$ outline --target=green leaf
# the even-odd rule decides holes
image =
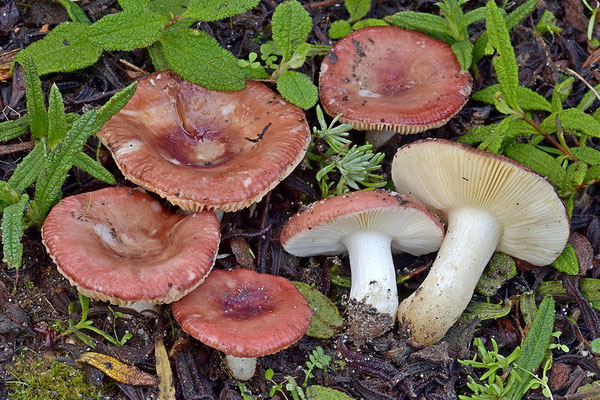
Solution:
[[[466,143],[474,146],[484,141],[487,136],[492,134],[496,128],[498,124],[491,124],[489,125],[485,125],[473,128],[469,131],[457,140],[461,143]]]
[[[600,181],[600,166],[591,166],[593,167],[589,168],[586,174],[585,180],[586,184],[589,184],[596,183],[596,181]]]
[[[62,96],[56,84],[53,84],[49,95],[48,118],[48,141],[47,143],[51,149],[55,147],[61,139],[65,136],[67,129],[67,124],[65,110]]]
[[[165,58],[159,41],[151,46],[147,47],[148,52],[152,62],[155,71],[164,71],[170,69],[169,65]]]
[[[346,36],[352,32],[352,28],[349,22],[345,20],[340,20],[333,22],[330,26],[328,35],[332,39],[339,39]]]
[[[4,206],[17,203],[21,198],[21,193],[14,190],[8,182],[4,181],[0,181],[0,204],[4,204]]]
[[[578,102],[577,108],[583,111],[585,111],[591,107],[597,98],[594,92],[590,90],[582,97],[582,98],[579,103]],[[597,84],[599,85],[594,86],[594,90],[596,90],[596,92],[600,91],[600,84]]]
[[[574,81],[574,78],[570,77],[559,83],[555,85],[552,95],[552,112],[558,112],[563,110],[563,103],[568,96],[571,92]]]
[[[525,110],[536,110],[552,112],[552,106],[545,98],[527,87],[518,86],[516,92],[518,105]],[[471,97],[475,100],[487,103],[493,105],[495,93],[501,90],[501,89],[499,84],[495,84],[474,93]]]
[[[571,153],[578,159],[588,164],[593,166],[600,165],[600,151],[590,147],[574,147],[570,149]]]
[[[277,79],[277,89],[282,96],[283,97],[290,102],[304,109],[308,109],[314,106],[318,99],[318,89],[307,75],[294,71],[287,70]]]
[[[519,300],[519,308],[525,322],[527,326],[531,326],[537,313],[537,308],[535,300],[536,297],[534,293],[530,292],[527,292],[522,294]]]
[[[483,321],[483,320],[496,319],[501,318],[509,314],[512,307],[512,303],[508,301],[503,304],[486,303],[471,301],[461,316],[461,319],[467,321],[473,321],[476,317]]]
[[[107,50],[132,50],[149,46],[157,40],[161,34],[167,22],[167,18],[159,14],[153,13],[146,10],[142,12],[136,9],[129,9],[125,11],[108,15],[91,25],[89,31],[90,39],[94,44]]]
[[[510,256],[501,252],[494,252],[478,282],[476,287],[476,291],[483,295],[490,296],[495,295],[497,291],[504,283],[506,281],[516,276],[516,264],[513,258]]]
[[[292,0],[280,4],[276,8],[272,18],[272,25],[273,39],[279,49],[282,53],[285,59],[289,59],[296,48],[301,44],[305,42],[312,28],[312,21],[310,15],[298,1]]]
[[[561,33],[562,29],[556,25],[556,18],[552,12],[546,9],[543,14],[538,23],[536,24],[535,29],[541,34],[545,34],[549,33],[552,34],[557,33]]]
[[[36,65],[30,55],[26,55],[20,62],[24,70],[26,91],[27,107],[29,119],[29,125],[34,139],[39,139],[47,135],[48,129],[48,117],[45,104],[44,97],[42,90],[42,85],[37,72]]]
[[[137,87],[137,83],[133,82],[110,98],[101,108],[97,110],[96,121],[93,133],[97,132],[102,126],[124,107],[135,93]]]
[[[567,171],[566,183],[574,192],[578,186],[582,185],[587,173],[588,167],[585,163],[581,161],[577,161],[568,166]]]
[[[66,10],[68,14],[72,21],[85,24],[91,24],[92,22],[81,8],[77,4],[70,0],[57,0]]]
[[[306,298],[313,313],[312,319],[306,335],[313,337],[325,339],[331,338],[341,330],[343,323],[343,319],[334,303],[328,297],[324,295],[316,289],[305,283],[301,282],[293,281],[293,283],[302,295]]]
[[[518,70],[514,50],[510,41],[510,36],[503,17],[494,0],[490,0],[486,5],[486,30],[489,38],[488,46],[490,45],[495,49],[497,54],[493,59],[493,63],[501,89],[504,98],[509,106],[514,109],[518,109],[517,96],[517,89],[519,85]]]
[[[464,14],[464,16],[460,19],[459,24],[459,30],[465,29],[472,24],[477,21],[485,19],[485,14],[486,10],[485,7],[480,7],[475,9]]]
[[[20,201],[7,207],[3,211],[3,216],[1,225],[2,229],[3,261],[7,263],[9,269],[19,269],[22,263],[23,247],[21,240],[24,230],[23,215],[29,199],[28,194],[23,194]]]
[[[20,193],[25,191],[38,177],[46,159],[46,145],[44,141],[45,140],[37,141],[34,147],[23,159],[11,176],[8,182],[14,190]]]
[[[565,248],[561,254],[552,264],[558,271],[563,272],[569,275],[575,275],[579,274],[579,263],[574,249],[571,244],[567,244]]]
[[[102,53],[102,48],[94,44],[90,40],[89,31],[90,25],[83,24],[75,22],[65,22],[55,28],[43,39],[32,44],[25,49],[19,52],[15,58],[15,62],[22,62],[24,58],[28,55],[32,56],[40,75],[47,74],[53,72],[68,72],[84,68],[93,64],[98,60]]]
[[[593,353],[599,354],[600,352],[600,338],[595,338],[591,343],[591,348]]]
[[[394,26],[420,31],[446,43],[451,44],[456,41],[448,24],[447,20],[442,17],[433,14],[409,11],[402,11],[386,17],[385,16],[384,20]]]
[[[467,39],[453,43],[450,47],[456,56],[460,64],[462,70],[467,71],[470,67],[472,60],[472,54],[473,46],[469,39]]]
[[[309,400],[354,400],[353,398],[342,392],[337,390],[317,385],[312,385],[306,388],[306,399]]]
[[[529,144],[514,143],[506,147],[504,154],[509,157],[531,168],[535,171],[547,177],[550,182],[557,187],[561,191],[565,191],[569,189],[565,187],[566,172],[558,161],[545,152]]]
[[[371,0],[345,0],[345,5],[350,15],[350,23],[357,21],[365,16],[369,11],[371,7]]]
[[[149,0],[118,0],[118,2],[123,10],[125,11],[132,10],[136,10],[140,12],[144,12],[148,10],[149,8]]]
[[[231,53],[221,47],[218,42],[205,32],[189,29],[183,26],[174,25],[164,31],[160,39],[162,51],[166,60],[174,71],[185,79],[210,89],[219,90],[239,90],[244,88],[245,84],[243,72],[236,59]]]
[[[514,364],[519,367],[515,371],[520,378],[515,384],[514,388],[510,392],[510,398],[514,400],[521,399],[527,390],[530,381],[532,377],[529,373],[534,373],[540,365],[546,356],[554,326],[555,312],[555,304],[552,297],[546,297],[541,303],[533,323],[527,336],[524,341],[519,355]]]
[[[35,202],[39,210],[40,218],[44,218],[50,209],[54,204],[62,195],[62,186],[73,164],[76,153],[80,151],[88,137],[97,132],[94,129],[97,124],[97,111],[91,110],[80,117],[69,130],[64,139],[49,155],[38,179],[35,190]]]
[[[383,20],[381,19],[373,18],[370,18],[366,19],[360,20],[353,24],[352,27],[353,30],[358,30],[366,27],[377,26],[389,26],[389,24]]]
[[[600,122],[590,115],[576,108],[571,108],[552,114],[545,119],[539,127],[549,133],[559,132],[556,121],[556,116],[558,116],[562,129],[572,131],[576,133],[580,132],[587,136],[594,137],[600,137]]]
[[[103,166],[97,161],[82,152],[76,154],[74,161],[74,166],[78,167],[93,177],[97,179],[105,182],[112,185],[116,185],[116,180],[112,174]]]
[[[11,120],[0,123],[0,141],[8,141],[14,139],[23,135],[29,131],[29,122],[28,115],[24,115],[16,120]]]
[[[260,0],[190,0],[190,2],[187,10],[182,16],[205,21],[213,21],[243,13],[257,5]]]
[[[499,153],[505,139],[512,137],[516,132],[510,129],[512,122],[516,119],[516,115],[512,115],[504,118],[501,122],[497,124],[491,135],[488,135],[483,141],[478,148],[495,154]]]
[[[178,16],[182,14],[186,11],[189,0],[150,0],[149,7],[150,11],[154,12],[169,18],[172,16]]]

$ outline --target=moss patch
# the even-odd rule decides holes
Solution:
[[[88,399],[103,399],[107,398],[99,388],[90,385],[86,382],[85,373],[79,369],[54,360],[48,360],[30,353],[18,355],[14,363],[7,367],[7,375],[13,378],[5,383],[9,389],[8,400],[46,400],[50,399],[59,400]]]

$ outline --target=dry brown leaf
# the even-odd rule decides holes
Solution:
[[[588,57],[582,66],[582,68],[586,68],[590,66],[595,63],[599,62],[600,60],[600,48],[598,48]]]
[[[123,363],[117,359],[107,355],[93,352],[85,352],[77,359],[76,363],[86,363],[100,370],[113,379],[119,382],[135,386],[154,386],[158,384],[158,379],[154,376],[138,369],[137,367],[128,365]]]
[[[173,375],[167,352],[163,342],[160,338],[155,345],[156,370],[159,380],[158,388],[159,390],[158,396],[159,400],[176,400],[176,392],[173,383]]]
[[[16,49],[0,54],[0,81],[1,81],[11,78],[10,70],[10,66],[13,60],[16,55],[21,49]]]

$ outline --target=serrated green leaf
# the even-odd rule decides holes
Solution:
[[[318,99],[318,89],[307,75],[294,71],[285,71],[277,80],[277,89],[284,99],[304,109],[308,109],[314,106]]]
[[[402,11],[386,17],[383,19],[393,26],[420,31],[446,43],[451,44],[455,42],[452,32],[448,24],[447,20],[442,17],[433,14],[410,11]]]
[[[505,139],[513,137],[515,131],[511,131],[510,128],[512,123],[517,117],[513,115],[506,117],[501,122],[497,124],[495,128],[490,135],[486,136],[479,148],[488,152],[497,154],[500,150]]]
[[[47,135],[48,129],[48,117],[45,104],[41,81],[37,72],[36,64],[30,55],[26,55],[20,62],[23,68],[25,77],[27,107],[29,119],[29,125],[34,139],[39,139]]]
[[[451,48],[458,60],[462,70],[467,71],[470,67],[472,60],[472,52],[473,46],[469,39],[467,39],[453,43],[451,46]]]
[[[84,24],[91,24],[92,22],[81,8],[77,4],[70,0],[57,0],[66,10],[68,14],[72,21]]]
[[[337,390],[317,385],[312,385],[306,388],[306,396],[307,400],[354,400],[353,398],[342,392]]]
[[[65,110],[62,96],[56,84],[53,84],[49,95],[48,116],[48,145],[51,149],[55,147],[61,139],[65,136],[67,129],[67,124]]]
[[[204,21],[213,21],[243,13],[257,5],[260,0],[190,0],[187,11],[182,16],[197,19]]]
[[[350,15],[350,23],[357,21],[365,16],[369,11],[371,7],[371,0],[345,0],[345,5]]]
[[[559,83],[555,85],[552,95],[551,103],[552,105],[552,112],[558,112],[563,110],[563,103],[568,96],[571,92],[574,81],[574,78],[570,77]]]
[[[568,166],[567,171],[566,183],[571,187],[574,192],[577,187],[581,185],[583,182],[587,173],[588,168],[587,164],[581,161],[578,161],[573,163]]]
[[[517,97],[517,102],[520,107],[525,110],[536,110],[552,112],[552,106],[545,98],[527,87],[518,86],[516,91]],[[487,103],[488,104],[494,104],[494,97],[496,92],[500,91],[500,84],[495,84],[478,91],[471,96],[475,100]]]
[[[78,167],[93,177],[97,179],[112,185],[116,184],[116,180],[112,174],[103,166],[97,161],[82,152],[76,154],[74,161],[74,166]]]
[[[552,12],[546,9],[543,14],[538,23],[536,24],[535,29],[541,34],[545,34],[549,33],[552,34],[557,33],[561,33],[562,29],[556,25],[556,18]]]
[[[140,12],[144,12],[148,10],[149,8],[149,0],[118,0],[118,2],[122,9],[125,11],[132,9],[136,10]]]
[[[475,22],[481,20],[485,19],[485,11],[486,13],[485,7],[479,7],[464,14],[464,16],[460,19],[459,24],[459,30],[465,29]]]
[[[89,31],[90,39],[94,44],[107,50],[132,50],[148,46],[155,42],[159,37],[164,29],[167,22],[167,18],[159,14],[153,13],[146,10],[142,12],[136,9],[128,9],[128,10],[106,16],[91,25]]]
[[[43,39],[32,44],[25,49],[19,52],[15,58],[15,62],[22,62],[24,58],[28,55],[32,56],[39,74],[42,75],[54,72],[67,72],[81,69],[94,64],[98,60],[102,53],[102,48],[94,44],[90,41],[89,32],[90,25],[83,24],[75,22],[65,22],[55,28]]]
[[[483,295],[490,296],[495,295],[497,291],[504,283],[506,281],[513,278],[516,274],[516,264],[513,258],[510,256],[501,252],[494,252],[478,282],[476,287],[476,291]]]
[[[476,145],[482,142],[488,135],[492,134],[497,125],[498,124],[492,124],[488,125],[478,126],[470,130],[464,135],[457,140],[461,143],[466,143],[472,145]]]
[[[97,124],[97,113],[94,109],[86,113],[79,118],[67,133],[63,141],[49,154],[38,179],[35,190],[35,201],[40,213],[40,218],[44,218],[55,202],[59,200],[62,195],[62,186],[73,163],[77,152],[80,152],[88,137],[96,132],[95,127]]]
[[[515,384],[508,397],[514,400],[521,399],[528,387],[532,376],[545,358],[547,352],[554,326],[555,312],[555,305],[553,297],[546,297],[541,303],[534,320],[521,348],[521,351],[514,364],[519,367],[515,371],[520,378]]]
[[[515,54],[510,40],[510,36],[503,17],[494,0],[490,0],[486,5],[486,31],[488,35],[488,44],[494,48],[497,54],[493,59],[493,63],[501,89],[504,98],[509,106],[514,109],[518,108],[516,88],[519,86],[518,71]]]
[[[301,294],[306,298],[313,313],[312,319],[306,335],[313,337],[325,339],[331,338],[341,330],[343,323],[343,319],[334,303],[328,297],[309,285],[303,282],[293,281],[293,283]]]
[[[528,292],[521,295],[519,302],[519,308],[525,322],[527,326],[531,326],[534,320],[537,313],[537,308],[535,300],[536,296],[532,292]]]
[[[585,299],[589,301],[595,309],[600,311],[600,279],[588,278],[581,278],[579,281],[581,292]],[[566,295],[567,293],[560,281],[546,281],[539,286],[536,292],[536,296],[543,296]]]
[[[556,116],[558,116],[562,130],[569,130],[578,133],[580,132],[587,136],[594,137],[600,137],[600,122],[590,115],[576,108],[571,108],[552,114],[545,119],[539,127],[549,133],[554,133],[558,131],[556,120]]]
[[[598,181],[600,181],[600,166],[592,166],[587,172],[584,181],[588,184],[594,183]]]
[[[172,70],[187,80],[207,88],[217,90],[239,90],[244,88],[245,84],[243,72],[236,59],[231,53],[221,47],[217,41],[204,32],[189,29],[175,25],[165,30],[160,39],[163,53]]]
[[[340,20],[333,22],[330,26],[328,35],[332,39],[339,39],[346,36],[352,32],[352,28],[349,22],[345,20]]]
[[[578,102],[577,108],[583,111],[585,111],[591,107],[596,99],[597,99],[596,95],[593,91],[589,90],[582,98],[579,103]],[[600,91],[600,84],[599,84],[593,87],[596,92]]]
[[[169,70],[170,67],[163,54],[162,47],[160,42],[157,42],[147,48],[147,50],[151,59],[153,67],[154,67],[155,71],[162,71]]]
[[[565,248],[561,254],[552,264],[552,266],[561,272],[565,273],[569,275],[575,275],[579,274],[579,263],[574,249],[571,244],[567,244]]]
[[[7,181],[0,181],[0,203],[7,205],[14,204],[20,201],[22,193],[15,191]]]
[[[460,318],[466,321],[471,321],[477,318],[483,321],[483,320],[496,319],[501,318],[509,314],[512,306],[510,302],[496,304],[492,303],[486,303],[471,301]]]
[[[366,19],[360,20],[353,24],[352,27],[353,30],[358,30],[366,27],[377,26],[389,26],[389,24],[383,20],[381,19],[373,18],[370,18]]]
[[[23,247],[21,240],[24,230],[23,215],[29,199],[28,194],[23,194],[20,201],[7,207],[3,211],[3,216],[1,225],[2,229],[3,261],[7,263],[9,269],[19,269],[22,263]]]
[[[0,123],[0,141],[8,141],[19,137],[23,135],[29,131],[29,122],[28,115],[24,115],[16,120],[11,120]]]
[[[509,157],[531,168],[535,171],[547,177],[549,181],[559,189],[559,191],[568,191],[568,187],[565,187],[566,172],[558,161],[548,154],[529,144],[514,143],[506,147],[504,154]]]
[[[43,140],[36,142],[34,147],[23,159],[11,176],[8,182],[14,190],[20,193],[25,191],[38,177],[45,162],[46,156],[45,142]]]
[[[150,0],[149,7],[150,11],[154,12],[169,18],[172,16],[178,16],[182,14],[186,11],[189,0]]]
[[[296,48],[301,44],[305,42],[312,28],[312,20],[309,14],[298,1],[292,0],[279,4],[273,13],[272,24],[273,39],[279,49],[282,53],[285,59],[289,59]]]
[[[595,166],[600,165],[600,151],[590,147],[574,147],[570,149],[571,153],[578,159],[590,165]]]
[[[135,93],[137,86],[137,82],[133,82],[112,96],[101,108],[97,110],[96,123],[93,128],[95,133],[109,120],[124,107]]]

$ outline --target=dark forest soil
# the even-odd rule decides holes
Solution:
[[[515,311],[508,316],[476,325],[461,323],[450,331],[442,343],[424,350],[412,349],[394,331],[356,347],[341,334],[328,340],[305,337],[283,352],[261,358],[256,376],[245,385],[256,397],[267,398],[271,384],[264,379],[264,370],[273,369],[276,383],[292,375],[300,383],[305,378],[301,368],[314,348],[320,346],[335,359],[326,373],[317,370],[309,382],[337,389],[359,399],[454,399],[465,390],[470,369],[457,363],[456,358],[472,358],[471,342],[474,336],[488,342],[492,336],[507,354],[522,341],[524,322]],[[69,304],[77,301],[77,292],[56,270],[41,243],[39,232],[31,228],[24,236],[25,261],[19,272],[2,269],[0,287],[0,399],[4,399],[18,383],[10,371],[21,353],[74,365],[77,358],[89,349],[73,335],[61,336],[60,331],[69,324]],[[340,305],[348,290],[330,282],[328,271],[334,262],[324,257],[300,260],[284,253],[277,239],[282,225],[304,200],[317,199],[314,171],[299,168],[254,207],[225,215],[222,225],[223,240],[219,252],[230,256],[217,259],[216,268],[246,267],[312,284]],[[240,390],[224,371],[220,353],[193,340],[174,322],[168,305],[155,318],[142,316],[131,310],[114,308],[133,317],[117,320],[117,335],[134,334],[125,346],[114,346],[91,334],[99,345],[95,350],[154,374],[154,342],[161,336],[171,354],[178,399],[241,399]],[[521,84],[547,96],[560,78],[560,66],[575,70],[593,86],[600,82],[598,67],[581,67],[590,54],[585,36],[588,18],[580,0],[540,1],[537,10],[511,33],[519,64]],[[600,379],[600,359],[589,350],[589,342],[600,334],[600,319],[595,315],[586,319],[586,310],[570,296],[558,297],[555,330],[562,330],[561,342],[570,348],[568,355],[556,352],[550,382],[555,398],[585,398],[574,394],[579,387]],[[152,72],[152,64],[144,49],[130,52],[105,53],[95,66],[77,72],[47,75],[42,78],[46,94],[55,82],[65,97],[67,112],[82,112],[102,104],[114,93],[140,75],[139,71]],[[0,55],[26,46],[69,17],[58,3],[44,0],[0,1]],[[278,0],[263,0],[256,9],[230,20],[199,24],[198,28],[209,32],[237,57],[244,58],[259,46],[250,39],[271,33],[268,23]],[[396,137],[384,147],[386,173],[398,146],[428,136],[454,139],[474,126],[497,121],[500,116],[492,108],[470,100],[462,111],[444,127],[407,138]],[[600,205],[597,186],[580,195],[573,217],[573,228],[594,250],[586,276],[596,278],[600,275]],[[531,271],[523,265],[516,277],[506,283],[490,301],[494,303],[518,298],[520,294],[534,289],[543,281],[565,278],[549,267]],[[323,5],[306,3],[315,25],[309,41],[316,44],[331,44],[326,33],[332,21],[348,18],[342,1],[330,1]],[[157,397],[157,387],[136,387],[111,383],[111,379],[92,367],[83,367],[91,384],[104,385],[106,399],[148,399]],[[26,111],[22,75],[0,80],[0,120],[13,119]],[[434,1],[376,0],[368,17],[382,17],[403,10],[439,13]],[[531,31],[545,8],[555,13],[563,33],[544,37],[545,47]],[[75,169],[64,186],[64,196],[95,190],[107,186]],[[103,303],[91,302],[89,317],[95,326],[107,332],[113,332],[112,312]],[[84,0],[79,3],[94,21],[118,9],[116,0]],[[433,256],[415,257],[403,255],[394,257],[398,275],[407,275],[431,263]],[[6,181],[26,152],[4,154],[0,160],[0,176]],[[480,75],[474,81],[474,91],[497,82],[488,59],[479,64]],[[105,150],[100,158],[117,178],[120,186],[134,186],[124,179]],[[399,288],[402,296],[417,288],[425,273],[418,273]],[[302,70],[316,79],[321,59],[314,58]],[[575,105],[587,89],[577,80],[570,101]],[[242,258],[248,245],[256,252],[256,258]],[[88,154],[95,153],[96,140],[88,141]],[[343,273],[349,276],[348,259],[342,259]],[[485,1],[470,1],[467,10],[480,6]],[[316,122],[313,109],[307,114],[311,125]],[[476,35],[484,26],[475,24],[471,35]],[[544,398],[540,393],[531,392],[528,398]],[[353,133],[355,141],[361,140],[361,133]],[[79,320],[77,311],[70,318]]]

